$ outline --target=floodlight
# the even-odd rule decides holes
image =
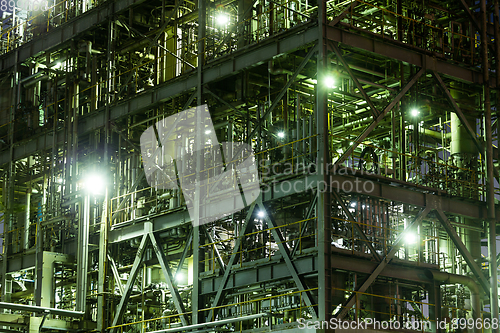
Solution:
[[[326,76],[324,79],[324,84],[329,88],[334,88],[335,86],[335,81],[333,77],[331,76]]]
[[[102,194],[104,193],[105,185],[104,179],[101,174],[93,173],[88,175],[87,175],[84,181],[84,184],[86,191],[92,194],[97,195]]]
[[[217,24],[223,26],[223,25],[227,25],[229,22],[229,18],[228,14],[222,12],[218,14],[217,13],[216,20]]]

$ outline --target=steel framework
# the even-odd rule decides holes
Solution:
[[[316,332],[333,331],[324,322],[375,320],[403,324],[426,321],[431,332],[453,331],[452,320],[499,321],[496,234],[499,186],[498,162],[500,47],[498,0],[462,1],[408,0],[212,0],[208,1],[156,0],[50,0],[43,2],[1,2],[0,13],[0,165],[2,226],[1,306],[0,325],[11,331],[81,330],[106,332],[300,332],[302,319]],[[149,185],[141,153],[141,134],[161,120],[192,107],[208,104],[218,142],[250,144],[256,158],[261,195],[242,210],[198,227],[200,208],[191,217],[185,205],[190,199],[181,190]],[[210,141],[189,143],[193,150],[204,150],[198,159],[178,161],[179,169],[200,181],[218,173],[208,166],[218,157]],[[173,177],[176,184],[186,180]]]

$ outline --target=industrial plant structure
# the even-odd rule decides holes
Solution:
[[[3,216],[0,332],[107,331],[109,333],[149,333],[149,332],[328,332],[335,329],[324,324],[366,322],[375,332],[385,329],[373,323],[394,322],[411,332],[499,332],[496,221],[500,215],[495,196],[498,195],[500,53],[499,0],[0,0],[0,193]],[[242,146],[250,147],[250,169],[256,171],[243,182],[240,176],[219,181],[225,171],[240,175],[226,161],[228,156],[243,160]],[[187,125],[164,120],[203,105],[210,112],[212,130],[191,117],[194,132]],[[222,214],[214,222],[200,223],[201,215],[220,204],[245,208]],[[189,133],[204,132],[211,138],[172,136],[157,124],[186,129]],[[218,195],[208,195],[216,187],[237,193],[234,200],[220,201]],[[261,190],[252,198],[242,193],[246,184],[257,184]],[[203,179],[210,185],[187,193],[183,184],[199,184]],[[152,178],[168,179],[168,186],[152,182]],[[144,147],[141,137],[147,134],[154,139]],[[408,327],[407,323],[426,322],[426,327]],[[162,166],[175,165],[171,173]]]

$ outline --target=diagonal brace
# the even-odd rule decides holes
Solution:
[[[122,284],[120,280],[119,274],[117,269],[116,264],[113,258],[108,253],[107,255],[109,263],[110,263],[112,273],[114,277],[116,285],[117,285],[119,289],[120,295],[123,295],[124,293],[124,289]]]
[[[437,217],[464,259],[479,282],[486,294],[488,295],[490,290],[490,285],[487,279],[482,272],[481,269],[465,246],[460,237],[442,210],[438,209],[437,212]]]
[[[475,130],[471,126],[465,117],[465,116],[458,105],[455,101],[451,94],[449,90],[443,81],[440,75],[435,71],[431,72],[435,78],[438,82],[442,90],[445,94],[448,100],[452,106],[455,112],[464,126],[466,127],[467,132],[474,142],[481,155],[484,157],[484,149],[481,143],[478,141]]]
[[[177,276],[182,268],[184,262],[186,258],[191,244],[193,239],[193,229],[191,229],[187,239],[186,242],[185,246],[180,258],[178,266],[176,270],[175,276]]]
[[[240,253],[239,249],[245,234],[247,233],[247,230],[251,223],[250,222],[257,201],[254,201],[251,206],[245,218],[245,221],[241,228],[235,243],[231,257],[226,268],[222,279],[219,285],[219,288],[212,304],[212,310],[210,310],[208,317],[209,321],[215,320],[215,311],[222,297],[222,295],[228,281],[232,266],[238,260]],[[259,198],[260,200],[261,196],[260,194]]]
[[[305,219],[306,220],[301,229],[299,239],[303,239],[302,238],[307,228],[307,226],[311,218],[312,214],[315,210],[318,198],[318,194],[316,191],[316,193],[308,208],[308,210],[306,214]],[[293,248],[290,256],[293,258],[299,246],[300,241],[297,241],[294,246]]]
[[[392,102],[388,104],[386,108],[378,116],[356,139],[335,163],[333,167],[335,171],[352,153],[357,146],[369,135],[382,120],[387,114],[401,99],[414,84],[415,84],[425,71],[422,67],[414,76],[405,86],[393,100]]]
[[[159,261],[163,273],[167,283],[168,288],[172,296],[172,298],[175,307],[180,316],[181,321],[184,326],[186,326],[189,324],[185,316],[185,309],[176,286],[174,280],[172,276],[171,270],[161,246],[155,235],[151,232],[148,232],[149,236],[152,243],[153,248]]]
[[[148,235],[144,233],[136,255],[130,274],[125,287],[124,292],[121,298],[114,317],[113,322],[111,326],[115,327],[121,319],[124,313],[130,296],[132,292],[133,286],[137,277],[137,275],[140,269],[140,265],[143,260],[144,255],[148,240]],[[115,333],[116,328],[112,328],[109,333]]]
[[[209,243],[211,243],[215,253],[217,261],[219,264],[223,273],[225,272],[225,265],[223,260],[222,259],[220,252],[215,243],[211,235],[205,226],[203,226],[203,229],[209,241]]]
[[[336,316],[337,319],[343,319],[347,313],[354,304],[356,300],[356,294],[365,292],[396,254],[399,250],[403,242],[403,240],[406,236],[415,226],[419,224],[422,219],[431,211],[431,207],[425,207],[419,212],[413,221],[398,237],[395,241],[392,247],[390,252],[386,255],[375,269],[370,275],[356,291],[352,293],[349,297],[344,303],[340,312]]]
[[[371,242],[358,224],[356,220],[349,210],[340,196],[336,190],[332,190],[331,194],[332,193],[335,199],[349,219],[360,236],[361,238],[366,244],[370,250],[371,253],[374,259],[379,262],[381,261],[380,255],[377,253]]]
[[[298,274],[295,266],[290,257],[290,252],[281,232],[278,229],[278,227],[275,222],[266,211],[265,215],[265,219],[269,227],[271,227],[270,230],[274,239],[277,244],[281,254],[286,263],[287,267],[291,274],[296,284],[299,291],[303,291],[304,296],[304,300],[313,319],[317,319],[317,313],[313,305],[317,303],[312,302],[312,296],[310,292],[305,291],[307,289],[302,279]],[[266,210],[263,204],[261,199],[259,199],[259,207],[264,211]]]
[[[351,69],[343,56],[341,51],[338,46],[337,43],[331,43],[332,48],[336,54],[338,58],[346,70],[358,89],[365,100],[368,104],[371,110],[374,120],[376,119],[379,114],[379,112],[368,95],[367,94],[358,80]]]

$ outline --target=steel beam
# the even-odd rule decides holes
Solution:
[[[163,272],[169,290],[171,294],[174,305],[176,309],[180,316],[181,321],[184,326],[189,325],[184,313],[186,312],[178,291],[168,263],[164,253],[161,246],[156,237],[151,231],[149,235],[152,245],[157,257]]]
[[[342,155],[334,164],[334,170],[342,164],[352,153],[357,146],[371,133],[387,114],[401,99],[411,87],[415,84],[425,71],[422,67],[397,95],[384,109],[377,117],[354,141],[349,147]]]
[[[391,249],[389,253],[385,256],[375,269],[370,275],[359,287],[356,291],[352,293],[349,297],[344,303],[340,312],[335,316],[338,320],[342,320],[350,309],[354,304],[356,300],[356,294],[365,292],[367,289],[375,280],[399,250],[402,244],[403,240],[406,236],[414,227],[420,223],[423,218],[431,211],[431,207],[425,207],[420,211],[412,222],[398,237],[393,244]]]
[[[332,189],[331,192],[333,195],[338,204],[339,204],[351,223],[362,239],[368,247],[374,259],[379,262],[381,261],[380,255],[377,253],[371,242],[363,231],[358,224],[356,220],[349,210],[340,196],[337,191]]]
[[[230,292],[250,285],[288,279],[292,279],[291,273],[288,270],[286,263],[282,260],[281,255],[277,254],[269,258],[261,259],[256,261],[248,262],[238,265],[238,269],[232,272],[230,280],[226,285],[225,291]],[[317,271],[317,257],[314,251],[304,256],[294,259],[298,274],[302,275],[307,274],[315,274]],[[223,277],[214,273],[201,278],[201,292],[204,296],[216,293],[221,283]]]
[[[366,93],[362,86],[356,77],[343,56],[340,49],[339,48],[336,44],[338,44],[334,42],[330,42],[331,47],[346,70],[353,81],[360,92],[364,99],[368,104],[372,113],[374,120],[376,120],[378,115],[379,115],[379,112],[368,95]]]
[[[302,279],[297,273],[297,269],[292,261],[290,257],[290,252],[282,233],[278,230],[278,226],[267,211],[261,200],[260,199],[258,204],[261,210],[265,211],[265,216],[264,218],[270,228],[271,233],[275,241],[291,275],[293,279],[297,286],[299,292],[302,292],[304,301],[313,319],[319,318],[316,311],[313,306],[317,303],[312,301],[313,297],[310,292],[306,291],[308,289]]]
[[[23,62],[36,55],[46,51],[51,50],[75,38],[79,35],[104,23],[115,15],[127,10],[129,7],[143,3],[146,0],[115,0],[117,1],[107,2],[84,13],[79,15],[68,22],[57,27],[51,30],[39,38],[35,38],[21,46],[15,49],[19,52],[18,62]],[[15,52],[10,52],[0,57],[0,72],[10,68],[15,65],[16,61]]]
[[[327,36],[329,40],[342,43],[344,45],[357,49],[366,51],[381,56],[413,65],[428,70],[436,70],[445,76],[469,83],[481,84],[483,80],[481,72],[474,68],[468,68],[451,63],[449,60],[437,58],[428,54],[424,51],[419,51],[399,41],[380,38],[375,35],[367,36],[364,30],[357,32],[353,31],[352,27],[348,25],[344,26],[340,22],[336,27],[327,26]],[[490,83],[492,87],[497,86],[493,80]]]
[[[87,283],[89,254],[89,240],[90,218],[91,211],[90,210],[90,194],[86,194],[83,201],[83,207],[79,204],[79,220],[78,231],[77,264],[76,299],[76,310],[79,311],[86,312]]]
[[[442,209],[436,209],[437,213],[437,217],[455,245],[477,279],[479,283],[488,296],[490,292],[490,285],[487,279],[482,272],[481,269],[463,243],[460,237],[457,233],[444,213]]]

